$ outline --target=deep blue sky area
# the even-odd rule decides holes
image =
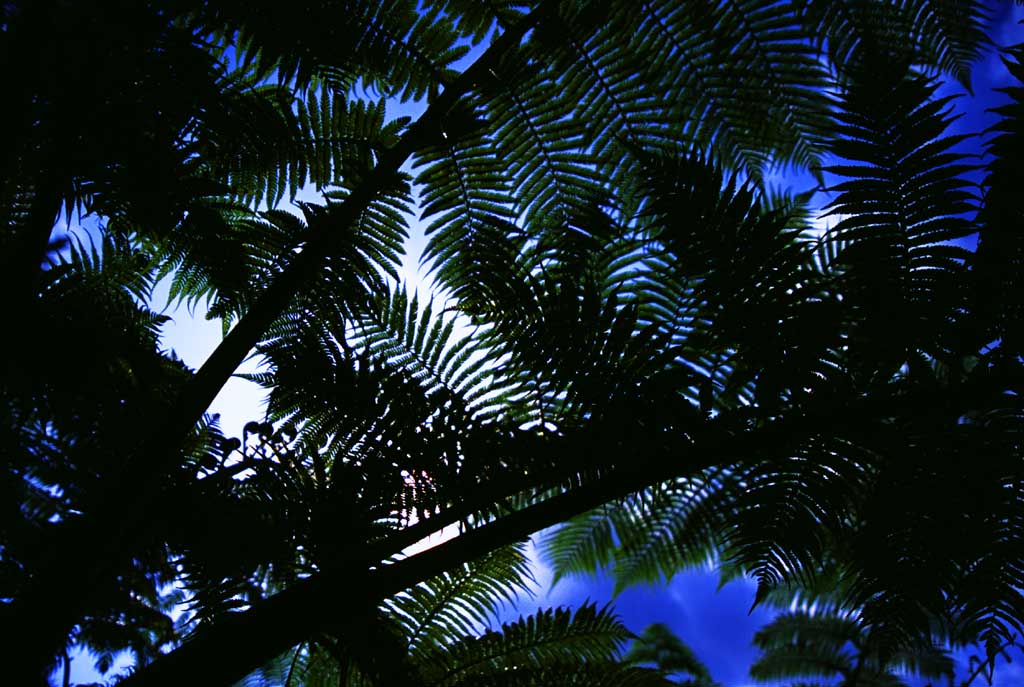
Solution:
[[[751,610],[754,594],[753,582],[738,580],[718,589],[718,579],[713,572],[693,571],[679,574],[665,585],[630,588],[613,599],[613,584],[609,576],[564,579],[552,588],[550,571],[537,561],[534,569],[541,589],[534,599],[524,599],[517,609],[508,609],[507,620],[541,607],[564,605],[576,607],[589,600],[600,605],[611,602],[620,617],[637,634],[654,621],[668,624],[710,668],[713,676],[724,687],[743,687],[754,684],[747,672],[756,654],[750,642],[755,631],[771,619],[775,611],[761,607]],[[994,52],[976,66],[973,75],[974,94],[957,99],[955,106],[963,115],[953,127],[953,133],[981,132],[997,120],[985,110],[1004,101],[995,89],[1009,85],[1009,77],[999,57]],[[165,335],[163,345],[176,350],[189,365],[197,368],[220,339],[220,324],[203,321],[201,307],[194,320],[185,308],[169,309],[176,322]],[[240,433],[243,422],[261,416],[260,393],[248,384],[235,379],[211,408],[224,416],[223,429],[229,435]],[[1024,8],[1011,2],[996,0],[993,4],[996,20],[991,37],[997,45],[1004,46],[1024,41],[1024,29],[1017,23],[1024,19]],[[1001,663],[996,672],[995,687],[1024,687],[1024,654],[1016,650],[1011,664]],[[403,274],[413,285],[424,278],[423,270],[418,268],[418,255],[423,246],[422,228],[415,228]],[[100,677],[88,670],[89,658],[81,657],[73,663],[75,681],[90,682]],[[784,174],[774,177],[775,182],[802,190],[806,189],[808,176],[792,177]],[[982,155],[982,138],[964,144],[962,150]],[[942,93],[963,92],[958,83],[944,85]],[[965,673],[962,662],[957,675],[961,681]],[[971,687],[980,687],[986,683],[978,679]]]

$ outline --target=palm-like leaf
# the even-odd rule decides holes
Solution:
[[[730,493],[721,481],[730,479],[726,472],[716,480],[714,470],[685,482],[662,484],[617,504],[581,516],[552,531],[541,541],[541,552],[554,569],[556,579],[568,574],[590,572],[607,566],[613,571],[619,590],[631,584],[665,581],[685,567],[706,565],[721,549],[722,512],[718,508],[721,492]]]
[[[825,246],[810,255],[809,246],[787,237],[786,223],[765,219],[748,209],[753,204],[720,181],[694,185],[699,165],[678,168],[674,175],[663,174],[649,204],[661,239],[680,254],[676,265],[690,290],[679,290],[696,301],[690,326],[680,339],[701,351],[720,351],[718,361],[695,360],[692,365],[715,371],[724,390],[743,389],[760,414],[798,417],[804,402],[844,398],[854,386],[890,383],[897,400],[909,376],[944,389],[962,377],[955,366],[965,321],[961,318],[965,251],[947,244],[972,230],[961,214],[971,209],[972,198],[959,175],[970,169],[951,148],[962,139],[940,136],[947,123],[944,101],[928,100],[934,88],[919,76],[882,85],[892,97],[862,94],[853,80],[839,119],[849,138],[837,139],[834,149],[852,163],[829,168],[850,180],[839,183],[832,210],[844,214],[834,231],[840,250]],[[967,542],[1009,540],[1015,535],[982,524],[963,532],[963,558],[940,565],[928,552],[949,548],[909,542],[933,530],[919,516],[909,520],[889,510],[895,495],[885,485],[901,485],[903,503],[912,492],[916,510],[931,512],[917,497],[939,482],[959,485],[943,503],[963,503],[967,492],[978,493],[1015,479],[1002,440],[987,429],[960,427],[950,414],[944,425],[906,426],[902,434],[865,428],[889,416],[884,412],[859,429],[816,438],[812,432],[762,444],[761,462],[748,455],[743,464],[723,465],[704,493],[697,477],[650,491],[605,523],[597,513],[553,538],[549,550],[568,571],[613,561],[625,577],[648,580],[672,574],[673,565],[705,560],[717,550],[731,565],[758,575],[765,595],[774,586],[800,579],[810,585],[827,550],[851,537],[865,566],[847,589],[869,618],[880,627],[894,622],[889,640],[896,644],[929,628],[929,615],[953,610],[935,591],[955,589],[986,554]],[[947,461],[964,449],[966,434],[992,441],[988,475],[967,479]],[[962,617],[989,623],[994,637],[1013,631],[996,618],[1009,619],[1015,597],[1001,585],[991,598]],[[779,388],[769,371],[791,355],[815,373],[798,387]],[[859,376],[860,359],[880,360],[879,350],[858,350],[886,346],[891,375],[909,358],[909,375]],[[730,413],[726,396],[710,385],[698,393],[716,399],[713,425],[726,426],[730,418],[750,417],[741,405]],[[866,543],[879,537],[890,538],[903,557],[871,554]],[[729,271],[740,263],[730,231],[756,254],[753,266]],[[978,397],[968,403],[992,404],[992,418],[1016,412],[1002,399]],[[927,596],[906,582],[929,568],[934,572]],[[772,322],[761,329],[749,321],[744,305],[752,304]],[[795,323],[792,339],[808,347],[802,352],[782,338],[787,320]],[[683,222],[678,208],[689,208],[709,226]],[[611,544],[610,526],[619,540],[614,555],[594,548]],[[910,449],[930,466],[894,457]],[[878,319],[891,307],[901,320],[884,318],[885,339]],[[979,373],[977,393],[988,395],[984,373]],[[671,312],[672,300],[658,299],[658,310]],[[1016,498],[1009,490],[1001,501],[1009,509]],[[1013,565],[1002,577],[1007,585],[1015,574]],[[941,439],[924,438],[942,426]],[[786,372],[780,379],[792,384],[795,375]],[[880,309],[882,297],[896,304]]]
[[[644,328],[662,330],[677,358],[666,362],[661,384],[649,383],[638,388],[646,403],[662,405],[662,411],[647,410],[642,421],[649,427],[670,422],[683,429],[699,427],[714,413],[713,427],[747,422],[746,405],[757,400],[759,411],[768,414],[781,407],[800,407],[811,395],[828,393],[844,383],[833,346],[839,346],[838,302],[830,292],[828,268],[814,259],[813,243],[791,226],[791,211],[765,210],[763,201],[703,159],[653,160],[642,205],[650,249],[620,256],[636,266],[615,271],[634,283],[622,285],[638,305]],[[834,451],[818,473],[815,463],[830,454],[814,443],[804,447],[789,445],[780,456],[765,455],[745,465],[727,463],[680,481],[658,485],[606,512],[590,514],[552,535],[545,546],[560,573],[612,562],[621,584],[667,578],[684,565],[702,564],[722,554],[765,575],[766,587],[794,569],[795,559],[812,565],[821,546],[803,538],[800,552],[783,543],[793,534],[792,545],[822,524],[822,513],[842,512],[851,492],[842,480],[858,481],[854,471]],[[816,503],[832,483],[838,485],[834,504]],[[681,407],[674,417],[663,408],[670,398]],[[644,348],[629,348],[630,360],[647,354]],[[599,550],[611,544],[613,530],[618,543],[613,553]]]

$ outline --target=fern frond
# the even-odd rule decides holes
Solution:
[[[732,469],[727,467],[708,470],[689,479],[655,486],[634,499],[634,507],[623,512],[615,521],[621,543],[615,554],[616,560],[613,570],[618,591],[632,585],[667,581],[684,568],[705,567],[720,555],[724,545],[723,529],[729,513],[727,506],[738,490],[739,480]]]
[[[249,207],[276,207],[282,199],[294,200],[300,189],[310,183],[318,189],[345,183],[352,185],[368,172],[379,153],[395,143],[408,118],[387,121],[384,100],[372,102],[348,97],[326,88],[311,89],[300,99],[282,86],[261,85],[256,77],[244,70],[237,70],[226,77],[223,110],[209,113],[196,133],[196,146],[210,174],[230,188],[232,198]]]
[[[511,227],[514,217],[510,184],[498,159],[491,154],[494,143],[475,120],[477,116],[468,106],[451,113],[443,128],[440,144],[424,150],[418,155],[416,164],[423,167],[417,177],[417,182],[423,185],[422,204],[422,219],[433,218],[426,231],[430,239],[422,257],[422,262],[432,262],[439,282],[447,287],[458,300],[472,297],[473,276],[481,267],[465,256],[465,248],[477,245],[490,229]]]
[[[713,683],[709,669],[697,656],[691,648],[684,643],[663,623],[653,623],[646,628],[634,641],[624,658],[625,661],[637,664],[654,664],[659,671],[667,675],[685,674],[692,678],[682,684],[694,687],[712,687]]]
[[[452,77],[451,65],[464,55],[466,48],[456,45],[458,35],[451,23],[430,13],[420,17],[416,3],[405,0],[388,0],[382,3],[357,0],[339,5],[316,6],[298,18],[271,3],[225,2],[213,7],[205,6],[195,12],[194,22],[223,40],[233,39],[239,61],[262,79],[273,77],[280,83],[302,90],[310,86],[349,93],[358,85],[383,91],[387,95],[416,100],[441,86]],[[321,27],[310,33],[310,25]]]
[[[760,682],[775,682],[781,680],[801,680],[793,684],[805,684],[804,680],[820,679],[824,683],[837,679],[872,685],[905,685],[908,674],[929,678],[953,678],[953,663],[948,653],[931,643],[913,650],[892,651],[890,647],[879,646],[870,627],[864,625],[854,613],[826,611],[822,612],[790,611],[779,616],[755,634],[753,643],[763,652],[750,669],[751,677]]]
[[[497,150],[496,158],[502,162],[514,193],[514,214],[527,227],[557,225],[606,197],[603,181],[595,170],[596,158],[589,150],[583,126],[573,117],[572,103],[553,89],[553,74],[521,55],[509,55],[496,69],[493,79],[481,85],[481,96],[484,101]]]
[[[599,572],[611,563],[615,545],[614,532],[609,511],[610,507],[604,507],[579,516],[543,534],[540,540],[538,547],[541,558],[553,571],[552,586],[565,576],[575,574],[589,574]]]
[[[797,7],[819,49],[827,46],[828,54],[834,65],[843,72],[874,51],[883,50],[898,63],[904,62],[931,65],[954,76],[964,85],[969,87],[971,66],[988,43],[985,29],[991,10],[982,2],[905,0],[883,3],[863,2],[855,0],[834,3],[818,0],[799,0]]]
[[[464,422],[475,416],[488,416],[501,408],[494,404],[509,384],[498,371],[489,370],[484,362],[488,357],[485,350],[473,336],[456,335],[457,320],[434,317],[432,301],[420,310],[418,294],[410,298],[404,289],[398,289],[387,297],[378,299],[377,306],[356,322],[351,339],[351,345],[401,370],[422,384],[425,394],[442,396],[451,413],[465,415]]]
[[[755,403],[767,412],[785,402],[799,402],[808,390],[826,386],[835,375],[832,349],[840,343],[838,301],[830,291],[828,281],[809,257],[813,244],[805,228],[795,222],[796,205],[765,212],[763,199],[734,176],[727,178],[722,167],[697,155],[650,159],[646,168],[644,222],[656,245],[672,256],[669,265],[676,292],[661,287],[664,311],[674,314],[683,333],[678,342],[691,367],[711,374],[716,407]]]
[[[813,166],[820,151],[820,141],[827,128],[827,100],[819,90],[826,76],[809,46],[804,47],[802,29],[787,3],[725,2],[710,9],[676,3],[652,0],[642,3],[639,12],[622,4],[627,30],[620,34],[633,40],[632,53],[652,56],[646,72],[656,85],[656,92],[666,93],[676,122],[682,122],[681,136],[686,145],[710,149],[732,169],[741,170],[750,178],[759,178],[763,167],[772,159]]]
[[[1024,156],[1024,44],[1014,47],[1002,60],[1017,83],[1004,91],[1010,100],[995,110],[1001,117],[1001,121],[989,129],[988,152],[993,158],[988,164],[984,193],[984,205],[978,216],[979,241],[972,265],[972,270],[977,290],[974,306],[980,317],[985,340],[977,342],[979,349],[998,340],[1000,353],[1010,358],[1016,358],[1024,349],[1024,313],[1020,310],[1024,299],[1024,285],[1020,280],[1024,258],[1024,245],[1020,241],[1024,219],[1014,193],[1024,182],[1024,172],[1019,162]]]
[[[414,660],[426,660],[437,648],[449,645],[474,634],[490,622],[498,619],[498,613],[505,604],[514,602],[521,592],[531,593],[530,586],[533,579],[523,545],[498,549],[478,560],[412,588],[385,602],[385,613],[395,618],[402,628],[405,641]]]
[[[546,610],[502,626],[501,632],[488,632],[478,638],[469,638],[426,656],[423,665],[424,680],[431,685],[458,685],[520,669],[534,669],[568,665],[575,666],[582,662],[606,662],[613,661],[630,635],[624,626],[607,610],[588,605],[580,608],[574,613],[567,609]]]
[[[957,352],[958,342],[942,332],[955,332],[964,306],[961,287],[970,253],[956,244],[975,230],[967,216],[974,212],[976,199],[963,175],[974,168],[956,148],[967,136],[944,134],[952,119],[949,98],[932,99],[937,83],[890,67],[880,79],[877,71],[859,73],[844,94],[842,109],[837,116],[839,137],[831,145],[832,152],[847,161],[825,169],[839,177],[831,190],[838,194],[828,207],[829,214],[842,215],[832,232],[847,244],[841,257],[847,266],[843,276],[844,296],[861,321],[851,334],[850,351],[855,357],[868,354],[891,357],[896,368],[907,360],[908,351],[919,348],[941,358]]]

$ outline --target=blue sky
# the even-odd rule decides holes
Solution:
[[[754,589],[753,584],[740,580],[719,589],[714,573],[696,571],[679,574],[666,585],[631,588],[613,599],[610,578],[568,578],[552,588],[550,570],[535,560],[535,572],[540,588],[535,599],[523,603],[512,615],[527,613],[539,606],[567,605],[576,606],[588,600],[601,604],[613,601],[617,613],[635,633],[654,621],[667,623],[709,666],[716,680],[729,687],[738,687],[753,684],[746,672],[756,653],[751,644],[752,634],[772,617],[772,611],[761,607],[750,612]],[[205,320],[202,307],[191,313],[183,306],[166,309],[172,320],[164,332],[163,345],[174,350],[191,367],[198,368],[221,339],[220,322]],[[1000,101],[993,89],[1007,84],[1007,74],[997,56],[993,55],[976,67],[973,77],[975,97],[962,97],[957,104],[965,116],[954,126],[957,131],[980,131],[995,120],[984,110]],[[263,392],[253,384],[236,378],[224,388],[210,410],[220,414],[223,432],[238,436],[247,421],[263,417]],[[1016,24],[1024,17],[1024,7],[1001,1],[997,6],[1000,20],[992,35],[997,44],[1005,45],[1024,40],[1024,30]],[[421,225],[415,221],[402,272],[404,279],[424,293],[430,290],[417,261],[424,244]],[[1013,663],[998,666],[994,687],[1016,687],[1024,684],[1024,654],[1015,652]],[[74,679],[84,682],[99,679],[86,665],[92,662],[84,658],[74,661]],[[166,299],[166,284],[158,288],[154,301],[158,308]],[[253,371],[259,361],[249,361],[241,371]],[[316,201],[318,196],[311,192],[302,199]],[[418,107],[412,105],[409,114],[414,114]],[[959,90],[953,84],[947,90]]]
[[[637,586],[624,591],[617,597],[613,596],[614,583],[608,575],[592,578],[564,578],[551,588],[551,571],[538,560],[535,565],[535,573],[543,590],[533,602],[540,606],[579,605],[588,600],[603,605],[610,602],[624,623],[635,633],[640,633],[649,623],[660,622],[666,624],[692,648],[700,659],[708,665],[716,681],[729,687],[752,684],[746,672],[756,656],[751,640],[754,632],[774,616],[773,610],[758,608],[749,613],[756,585],[752,582],[740,579],[719,589],[718,577],[709,571],[690,571],[679,574],[666,584]]]

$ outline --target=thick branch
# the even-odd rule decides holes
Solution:
[[[833,436],[872,432],[878,421],[906,411],[908,403],[942,412],[951,399],[932,393],[926,396],[859,399],[839,407],[824,405],[812,413],[800,413],[754,430],[736,431],[713,421],[688,440],[678,431],[667,437],[657,432],[642,433],[624,432],[627,439],[619,443],[581,440],[576,446],[560,443],[549,448],[575,457],[574,465],[613,466],[579,486],[467,532],[454,539],[399,562],[368,571],[350,570],[322,572],[255,606],[247,613],[218,624],[123,684],[134,687],[178,684],[201,666],[215,666],[216,674],[204,673],[211,684],[230,683],[345,616],[365,612],[367,601],[377,602],[507,544],[515,543],[535,532],[665,480],[691,476],[712,465],[757,458],[790,450],[813,436]],[[372,549],[367,565],[373,565],[386,546],[406,543],[403,533]],[[481,492],[491,498],[510,488],[499,479]],[[466,512],[461,506],[451,512]]]
[[[669,477],[679,469],[678,461],[659,455],[663,460],[643,460],[640,455],[624,461],[629,467],[610,472],[606,477],[521,510],[397,563],[362,573],[366,577],[354,577],[350,571],[325,572],[299,583],[239,616],[217,624],[167,656],[157,661],[122,683],[126,687],[156,687],[182,684],[202,666],[203,679],[209,684],[230,684],[340,618],[364,609],[367,599],[381,600],[502,546],[522,540],[533,533]],[[691,467],[699,470],[706,462]]]
[[[555,6],[555,0],[547,0],[514,27],[496,39],[486,52],[432,103],[424,115],[414,123],[395,146],[382,154],[374,168],[333,215],[332,224],[312,227],[306,246],[268,287],[188,383],[170,410],[161,414],[144,440],[125,451],[127,456],[122,474],[108,477],[109,486],[90,514],[65,526],[51,556],[6,618],[19,630],[10,653],[18,658],[10,662],[26,670],[18,684],[39,683],[43,665],[51,664],[69,631],[88,608],[88,595],[81,592],[109,582],[145,539],[152,516],[169,517],[152,513],[154,497],[176,465],[180,444],[199,420],[222,387],[276,319],[319,270],[332,249],[336,237],[345,233],[391,182],[409,156],[437,136],[443,119],[460,99],[489,74],[496,62],[520,43],[524,35]],[[138,437],[138,429],[126,428],[125,437]]]

